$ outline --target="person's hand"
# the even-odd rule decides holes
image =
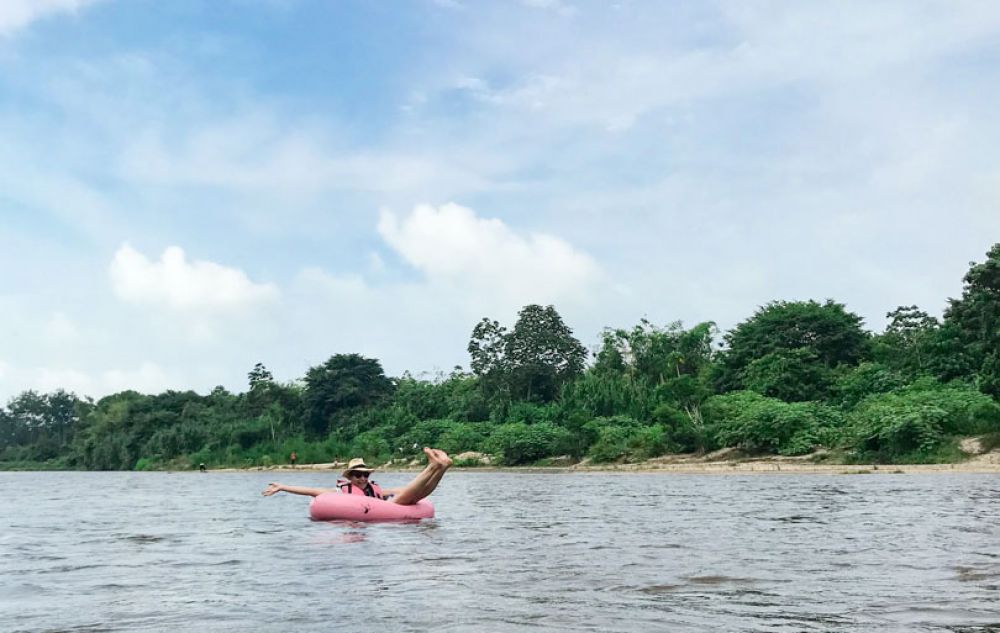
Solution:
[[[276,493],[281,491],[281,486],[277,483],[270,483],[266,489],[262,493],[263,496],[270,496]]]

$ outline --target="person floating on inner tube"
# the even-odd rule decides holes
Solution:
[[[357,494],[384,499],[402,505],[413,505],[433,492],[446,471],[452,464],[452,459],[442,450],[424,447],[423,451],[428,457],[428,465],[408,484],[401,488],[383,489],[369,479],[370,475],[375,469],[367,466],[362,458],[352,459],[343,473],[346,480],[334,489],[310,488],[271,483],[262,493],[265,497],[281,492],[312,496],[314,497],[324,493],[338,491],[349,494]]]

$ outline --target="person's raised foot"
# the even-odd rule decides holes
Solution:
[[[429,463],[434,463],[447,468],[452,465],[453,461],[443,450],[425,447],[423,451],[427,456]]]

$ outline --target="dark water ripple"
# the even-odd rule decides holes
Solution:
[[[232,631],[579,631],[956,632],[997,633],[1000,627],[1000,477],[992,475],[754,476],[697,476],[625,474],[543,474],[450,473],[435,496],[437,519],[407,524],[334,524],[309,522],[306,498],[285,495],[266,499],[258,493],[273,475],[254,473],[0,473],[0,632]],[[333,475],[294,472],[281,477],[290,484],[327,485]],[[397,486],[410,476],[390,473],[379,480]]]

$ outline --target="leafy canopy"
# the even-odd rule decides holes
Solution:
[[[969,360],[969,377],[977,378],[981,389],[996,398],[1000,398],[1000,243],[996,243],[988,252],[986,261],[980,264],[971,263],[970,269],[964,278],[963,293],[961,299],[951,299],[944,316],[946,326],[952,326]]]
[[[722,370],[720,376],[720,387],[725,391],[746,388],[747,372],[753,363],[769,355],[776,355],[774,362],[767,363],[768,367],[755,369],[751,374],[751,379],[763,374],[774,376],[774,371],[784,365],[802,381],[807,373],[813,373],[813,384],[800,383],[796,389],[821,391],[827,378],[821,368],[833,369],[842,364],[853,366],[870,357],[870,336],[862,327],[862,318],[846,310],[845,306],[831,300],[821,303],[811,300],[802,302],[773,302],[761,308],[749,319],[739,324],[724,337],[728,348],[722,356]],[[802,363],[814,365],[814,369],[807,372]]]
[[[522,309],[512,330],[508,331],[496,321],[485,318],[474,328],[468,348],[473,372],[481,378],[484,388],[492,399],[550,402],[554,400],[564,385],[582,373],[587,351],[564,322],[554,307],[531,304]]]

